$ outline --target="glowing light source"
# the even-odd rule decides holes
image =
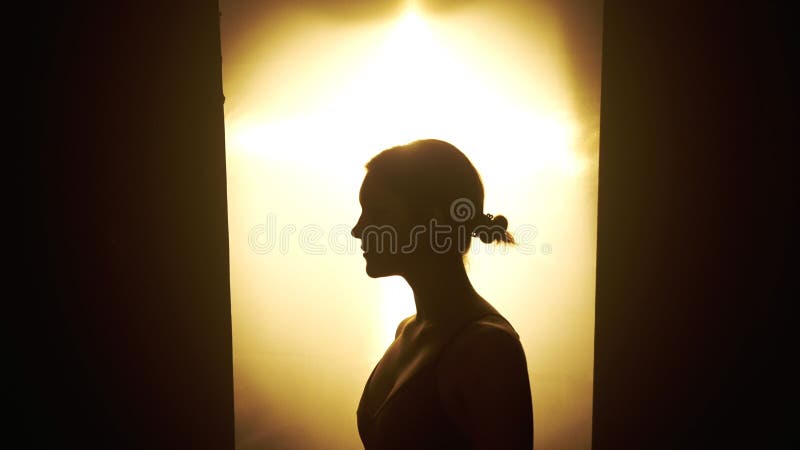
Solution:
[[[574,149],[575,127],[565,101],[561,101],[562,110],[545,110],[542,105],[523,104],[515,100],[514,93],[504,91],[501,82],[489,82],[491,74],[469,62],[457,59],[458,54],[437,38],[435,27],[412,8],[385,31],[376,35],[384,41],[375,51],[360,57],[357,69],[346,83],[333,89],[326,104],[281,119],[267,118],[255,111],[248,120],[229,119],[229,151],[252,152],[271,159],[303,161],[324,159],[326,165],[352,164],[354,160],[365,160],[380,149],[424,137],[436,137],[460,143],[471,157],[483,159],[480,169],[485,176],[518,168],[528,173],[532,170],[558,170],[575,174],[584,166]],[[493,157],[481,158],[481,153],[497,156],[498,152],[514,157],[514,164]],[[564,95],[555,89],[553,96]]]
[[[333,226],[353,226],[359,214],[358,195],[365,161],[382,149],[422,138],[443,138],[463,150],[477,167],[485,183],[487,212],[506,214],[513,229],[520,224],[536,225],[535,255],[510,254],[498,259],[485,252],[470,256],[470,277],[480,292],[513,321],[524,341],[534,382],[534,403],[537,407],[537,447],[564,448],[561,429],[586,433],[574,442],[588,443],[591,426],[591,384],[593,331],[597,142],[583,138],[591,124],[580,123],[567,79],[560,33],[548,17],[529,16],[534,33],[492,7],[475,4],[443,17],[429,16],[412,6],[390,23],[340,23],[303,13],[287,20],[286,32],[233,64],[226,54],[224,72],[233,331],[234,335],[237,429],[252,420],[258,436],[295,426],[299,421],[315,431],[294,443],[303,448],[353,448],[359,444],[352,416],[366,377],[393,337],[398,322],[415,311],[411,291],[401,278],[368,279],[359,254],[307,254],[297,247],[297,234],[304,225],[316,225],[329,234]],[[264,223],[266,213],[274,214],[278,231],[296,227],[287,252],[256,254],[247,246],[253,226]],[[268,418],[272,428],[265,428],[257,410],[281,411]]]

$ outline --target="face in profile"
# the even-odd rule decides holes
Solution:
[[[414,223],[412,211],[407,203],[403,198],[384,186],[377,175],[368,173],[362,184],[359,197],[362,213],[350,234],[361,240],[361,246],[366,263],[366,273],[373,278],[404,274],[418,249],[410,244],[413,235]]]
[[[361,241],[368,275],[373,278],[394,275],[409,276],[461,259],[469,249],[471,236],[479,237],[484,242],[514,242],[506,232],[507,222],[503,216],[494,217],[482,213],[484,192],[480,177],[472,164],[462,152],[447,142],[433,139],[426,139],[384,150],[374,157],[366,164],[367,174],[362,184],[359,196],[362,213],[350,234]],[[499,233],[489,234],[492,229]]]

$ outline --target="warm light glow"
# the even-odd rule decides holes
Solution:
[[[457,59],[459,48],[447,48],[434,32],[432,26],[411,9],[384,33],[377,34],[384,42],[371,54],[362,55],[359,64],[346,82],[325,94],[329,102],[283,118],[273,118],[269,111],[269,99],[261,111],[252,111],[247,120],[228,119],[229,151],[257,153],[270,159],[305,161],[322,157],[327,164],[345,165],[356,159],[366,160],[379,149],[425,137],[445,137],[462,142],[472,158],[480,153],[495,154],[499,151],[514,156],[513,162],[485,158],[498,164],[481,164],[481,172],[517,170],[527,175],[534,171],[563,171],[573,175],[587,166],[574,150],[576,128],[563,87],[542,84],[541,89],[552,93],[552,105],[525,104],[523,99],[516,99],[514,91],[492,79],[492,73],[465,59]],[[295,94],[302,103],[313,101],[300,92]],[[533,77],[530,82],[543,83]]]
[[[367,160],[382,149],[423,138],[445,139],[463,150],[479,170],[486,187],[486,212],[507,215],[512,233],[523,226],[536,227],[529,255],[511,249],[504,255],[478,244],[469,257],[470,276],[478,291],[509,318],[523,338],[533,382],[537,448],[588,448],[591,424],[597,159],[597,122],[585,120],[600,113],[575,101],[567,70],[562,31],[547,8],[530,12],[526,28],[514,19],[515,11],[475,5],[437,16],[413,7],[389,21],[353,22],[322,18],[298,7],[293,15],[281,16],[286,27],[273,26],[235,42],[248,42],[238,54],[224,54],[232,300],[238,449],[257,448],[264,436],[283,436],[301,448],[360,448],[354,414],[367,376],[393,338],[398,321],[414,312],[413,294],[400,277],[371,280],[364,272],[364,262],[348,232],[359,216],[358,192]],[[350,247],[352,252],[334,250],[331,241]],[[304,230],[321,232],[313,245]],[[225,10],[223,1],[223,47],[231,44],[225,40]]]

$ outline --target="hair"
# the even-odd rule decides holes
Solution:
[[[434,139],[425,139],[386,149],[375,156],[365,166],[370,173],[378,175],[388,188],[405,199],[413,209],[433,208],[440,211],[447,219],[466,225],[466,232],[488,244],[495,242],[514,244],[513,236],[507,231],[509,221],[503,216],[483,213],[484,201],[484,187],[479,173],[463,152],[450,143]],[[466,250],[470,247],[468,240]]]

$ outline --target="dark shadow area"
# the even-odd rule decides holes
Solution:
[[[23,377],[20,402],[21,438],[39,448],[233,449],[234,424],[224,138],[218,10],[216,1],[167,2],[115,1],[61,5],[55,8],[37,4],[15,18],[25,23],[16,38],[29,47],[14,65],[24,70],[26,98],[18,104],[26,127],[16,130],[24,140],[25,171],[15,174],[22,189],[23,238],[11,237],[22,257],[23,277],[14,277],[20,288],[13,301],[24,307],[15,320],[14,340],[24,341],[20,373],[16,366],[6,367]]]
[[[24,142],[10,147],[24,158],[19,170],[10,168],[13,189],[5,220],[22,235],[7,235],[12,245],[12,287],[5,297],[11,308],[11,354],[20,358],[5,367],[12,378],[14,430],[27,443],[44,448],[233,449],[234,425],[224,143],[217,2],[117,2],[87,2],[55,10],[36,3],[6,19],[24,25],[10,44],[26,48],[11,62],[22,71],[23,83],[9,90],[24,97],[12,103],[14,130]],[[797,95],[794,50],[789,47],[790,13],[768,6],[646,4],[606,1],[604,12],[594,423],[593,448],[600,449],[768,447],[791,430],[783,407],[792,397],[789,307],[789,266],[795,252]]]
[[[647,3],[606,1],[604,12],[604,29],[600,151],[593,448],[598,450],[704,448],[770,448],[790,438],[785,406],[793,387],[786,364],[793,359],[789,335],[790,263],[795,258],[797,141],[797,90],[794,52],[789,48],[789,11],[761,4],[675,2]]]

